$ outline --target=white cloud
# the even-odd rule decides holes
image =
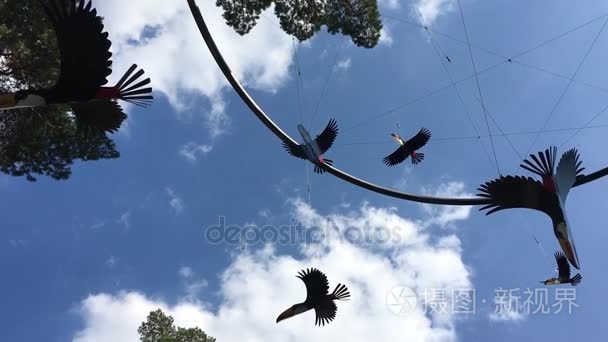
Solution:
[[[467,219],[470,215],[472,207],[470,206],[442,206],[426,204],[422,204],[422,209],[431,217],[425,222],[428,224],[436,224],[444,228],[450,226],[455,222]],[[464,191],[465,187],[464,183],[460,182],[449,182],[440,184],[435,190],[423,189],[423,193],[437,197],[448,197],[461,198],[474,197],[474,195]]]
[[[165,94],[172,106],[179,111],[200,106],[195,95],[205,95],[210,102],[210,108],[205,118],[212,139],[224,133],[230,121],[224,111],[225,105],[221,91],[229,86],[208,50],[196,26],[186,1],[178,0],[106,0],[94,2],[99,14],[104,17],[104,24],[112,41],[113,69],[112,81],[116,82],[133,62],[144,68],[151,80],[154,90]],[[292,57],[291,39],[266,20],[259,20],[255,28],[247,35],[242,37],[224,23],[221,9],[212,1],[197,1],[198,5],[215,40],[236,77],[246,86],[274,93],[287,80]],[[267,15],[273,17],[271,8]]]
[[[183,210],[184,206],[183,201],[174,191],[171,187],[166,187],[166,191],[170,199],[169,203],[175,212],[175,213],[179,215]]]
[[[116,221],[120,224],[127,230],[129,230],[131,227],[130,221],[131,215],[131,211],[129,210],[124,212],[120,215],[120,218]]]
[[[396,9],[400,8],[399,0],[379,0],[378,3],[380,7],[385,7],[389,9]]]
[[[179,154],[183,156],[190,161],[194,162],[198,160],[198,156],[204,156],[211,152],[214,146],[202,144],[198,144],[194,142],[190,142],[181,147]]]
[[[193,272],[191,268],[187,266],[184,266],[179,269],[178,274],[183,278],[190,278],[193,274]]]
[[[417,0],[413,7],[415,17],[419,20],[421,24],[428,26],[432,25],[436,21],[438,17],[454,10],[455,10],[456,0]]]
[[[349,69],[351,65],[351,59],[350,57],[343,60],[338,61],[336,64],[336,69],[341,69],[345,71]]]
[[[390,30],[386,25],[385,23],[383,27],[381,30],[380,34],[381,34],[379,42],[380,46],[381,45],[391,46],[393,42],[392,34]]]
[[[118,260],[115,256],[110,256],[104,263],[108,268],[112,269],[117,264]]]
[[[450,233],[435,241],[426,234],[424,228],[413,221],[399,216],[396,209],[374,207],[365,203],[356,210],[324,216],[307,206],[302,200],[290,200],[292,211],[299,221],[313,225],[321,225],[329,220],[331,230],[345,235],[350,225],[364,229],[376,226],[385,227],[402,237],[398,242],[371,246],[342,239],[323,239],[314,246],[300,245],[301,257],[279,254],[270,244],[256,251],[237,255],[220,277],[219,304],[216,309],[202,302],[183,299],[174,304],[135,291],[112,294],[93,294],[81,302],[78,311],[84,320],[84,327],[74,337],[73,342],[134,341],[138,339],[137,328],[150,311],[160,308],[174,317],[176,325],[188,328],[197,326],[221,341],[330,341],[346,339],[353,342],[403,340],[406,331],[408,341],[456,341],[455,316],[450,313],[424,313],[421,297],[416,307],[404,316],[396,314],[387,305],[387,296],[395,286],[406,286],[421,294],[426,288],[470,288],[470,273],[462,261],[459,239]],[[295,276],[299,270],[314,266],[327,274],[331,290],[339,283],[347,284],[352,300],[338,302],[337,318],[326,327],[314,327],[314,312],[308,312],[277,324],[275,319],[283,310],[305,298],[305,286]],[[447,290],[448,312],[451,307],[451,292]],[[238,322],[239,328],[234,329],[234,322]]]
[[[520,306],[520,298],[516,296],[511,295],[507,290],[503,290],[499,289],[496,296],[493,300],[495,307],[493,312],[489,313],[488,317],[491,321],[506,322],[517,322],[523,320],[526,316]]]

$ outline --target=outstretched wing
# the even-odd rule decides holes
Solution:
[[[101,17],[97,16],[96,9],[92,8],[90,1],[80,0],[39,0],[43,7],[54,29],[59,47],[61,64],[59,78],[56,84],[51,90],[57,98],[56,102],[85,101],[93,99],[99,87],[107,83],[106,77],[111,74],[111,54],[109,50],[111,43],[108,38],[108,32],[102,32],[104,28]]]
[[[323,326],[331,321],[335,318],[337,311],[337,307],[333,300],[327,297],[319,301],[317,305],[314,309],[316,318],[315,319],[315,325]]]
[[[98,101],[80,102],[70,104],[76,117],[77,126],[79,130],[84,131],[94,130],[97,131],[113,133],[117,131],[127,116],[123,111],[119,104],[111,100],[96,100]]]
[[[577,177],[585,168],[581,168],[582,161],[578,161],[580,156],[577,150],[573,148],[563,154],[557,166],[555,177],[555,182],[561,202],[564,204],[569,191],[575,182]]]
[[[306,301],[319,301],[328,294],[329,287],[328,282],[326,275],[317,269],[311,268],[299,272],[297,277],[301,279],[304,283],[306,287],[307,292],[307,296]]]
[[[407,153],[410,153],[419,149],[427,144],[431,137],[431,133],[428,129],[424,128],[422,128],[416,135],[407,141],[405,142],[404,146],[405,148]]]
[[[300,145],[295,144],[290,141],[283,141],[282,144],[283,148],[291,155],[301,159],[305,159],[306,161],[307,157],[306,154],[302,146]]]
[[[560,251],[556,251],[554,255],[557,263],[558,269],[558,275],[559,279],[564,279],[569,280],[571,272],[570,271],[570,266],[568,261],[564,253]]]
[[[405,146],[401,146],[391,154],[383,158],[384,165],[385,164],[389,166],[393,166],[398,164],[404,161],[409,155]]]
[[[479,209],[481,210],[490,209],[486,214],[487,215],[500,210],[515,208],[525,208],[539,210],[551,216],[551,210],[555,205],[556,197],[551,193],[544,189],[541,183],[529,177],[515,176],[504,176],[499,178],[485,183],[477,190],[481,192],[478,196],[490,199],[491,203]]]
[[[336,137],[338,132],[338,128],[336,120],[331,119],[325,129],[315,139],[316,142],[323,155],[332,145]]]

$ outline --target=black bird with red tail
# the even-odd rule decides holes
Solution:
[[[116,132],[126,117],[117,100],[121,100],[140,106],[147,106],[152,100],[152,88],[144,87],[150,83],[150,79],[138,80],[145,72],[141,69],[136,72],[137,65],[133,64],[115,86],[103,87],[109,81],[105,78],[111,74],[112,54],[109,50],[111,44],[101,18],[89,0],[38,0],[55,32],[60,54],[60,70],[58,80],[52,87],[45,89],[26,89],[7,94],[0,94],[0,110],[8,110],[17,108],[66,104],[71,106],[79,129]]]
[[[565,211],[566,198],[570,189],[574,184],[584,169],[580,167],[582,163],[579,159],[579,155],[576,149],[571,149],[563,154],[556,169],[555,166],[557,148],[553,147],[542,152],[538,152],[538,156],[530,155],[532,162],[526,159],[521,167],[542,177],[542,183],[529,177],[517,176],[504,176],[481,185],[478,196],[490,199],[491,203],[479,209],[482,210],[489,209],[486,216],[500,210],[515,208],[524,208],[537,210],[543,212],[551,218],[555,235],[566,257],[575,268],[579,269],[580,265],[570,226],[567,219]]]

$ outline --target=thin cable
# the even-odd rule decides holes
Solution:
[[[540,133],[543,134],[581,130],[591,129],[596,128],[608,128],[608,124],[603,124],[601,125],[597,125],[581,127],[577,127],[554,129],[539,131],[526,131],[514,132],[498,134],[493,134],[494,137],[501,137],[523,135],[528,135]],[[476,140],[480,138],[476,136],[458,136],[456,137],[439,137],[437,138],[433,137],[433,141],[447,141],[470,140]],[[375,141],[352,143],[345,143],[347,144],[340,143],[333,145],[336,146],[369,145],[378,144],[394,144],[394,142],[383,140],[385,141]],[[602,112],[608,110],[608,106],[606,106]],[[487,135],[482,135],[481,138],[487,138]]]
[[[458,0],[459,9],[466,38],[471,61],[475,74],[475,78],[484,114],[486,124],[494,156],[494,159],[496,163],[496,168],[499,175],[501,175],[493,139],[490,130],[487,112],[483,98],[478,76],[476,68],[468,34],[465,22],[460,0]]]
[[[306,171],[307,185],[308,203],[309,207],[312,208],[311,201],[311,196],[310,177],[309,164],[310,163],[306,162]]]
[[[588,126],[589,124],[602,114],[607,110],[608,110],[608,105],[607,105],[599,112],[587,122],[584,126],[580,128],[573,134],[568,138],[561,144],[559,145],[559,149],[560,148],[569,141],[573,139],[575,137],[584,129],[594,127],[592,126]]]
[[[478,76],[506,63],[510,63],[514,59],[534,51],[552,42],[608,16],[608,14],[604,14],[583,24],[579,25],[541,43],[533,47],[516,54],[508,58],[501,55],[482,48],[476,48],[499,57],[504,58],[504,60],[488,67],[478,72]],[[375,116],[371,117],[342,130],[342,133],[364,125],[370,121],[384,116],[434,95],[442,91],[451,87],[451,84],[429,92],[402,105],[397,106],[379,113]],[[421,28],[425,28],[425,26],[419,24],[385,15],[382,16],[384,17],[416,26]],[[432,32],[449,38],[455,41],[465,44],[467,43],[461,40],[441,32],[428,29]],[[477,76],[473,74],[456,81],[455,84],[459,84]]]
[[[605,27],[608,22],[608,17],[604,22],[601,28],[596,35],[592,43],[587,50],[583,58],[579,64],[575,72],[569,80],[565,88],[550,112],[541,128],[542,131],[546,126],[552,117],[565,95],[573,81],[576,76],[582,67],[587,58]],[[538,139],[539,135],[536,135],[526,152],[525,155],[529,155],[528,154]]]
[[[480,134],[472,119],[472,116],[467,106],[466,106],[458,88],[455,83],[453,78],[442,57],[442,55],[448,58],[444,51],[435,40],[427,27],[424,28],[427,33],[431,43],[443,69],[448,76],[452,86],[454,89],[460,102],[466,113],[470,123],[474,130],[479,140],[480,140]],[[486,154],[491,165],[493,164],[492,158],[484,145],[480,141],[480,146]]]
[[[295,66],[296,68],[296,84],[298,101],[299,113],[299,120],[300,124],[303,124],[303,104],[301,92],[302,92],[301,87],[301,72],[298,54],[295,42],[295,38],[293,36],[292,38],[292,43],[294,51],[294,55],[296,62]]]
[[[319,107],[322,100],[326,92],[328,85],[337,63],[338,58],[343,46],[344,46],[345,39],[343,39],[342,42],[336,51],[333,62],[330,66],[325,81],[322,91],[316,105],[315,110],[311,119],[310,118],[310,125],[309,125],[312,129],[312,125],[318,114]]]

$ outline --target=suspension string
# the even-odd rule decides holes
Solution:
[[[346,38],[344,38],[337,49],[336,54],[335,52],[333,63],[329,67],[323,87],[319,98],[316,104],[315,111],[310,119],[309,126],[312,130],[312,125],[316,123],[316,119],[318,115],[319,107],[323,98],[326,93],[332,75],[337,64],[337,62],[343,47],[346,45]]]
[[[310,173],[309,166],[310,168],[309,162],[306,162],[306,170],[307,186],[308,204],[310,208],[312,208],[311,199],[311,194],[310,177]]]
[[[301,90],[301,71],[298,54],[296,45],[295,41],[295,37],[292,37],[292,42],[296,64],[295,63],[296,73],[296,85],[298,101],[299,116],[299,120],[300,124],[303,124],[303,108],[302,97],[301,92],[303,92],[303,90]]]

